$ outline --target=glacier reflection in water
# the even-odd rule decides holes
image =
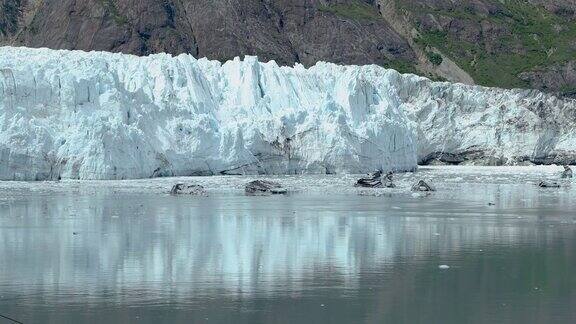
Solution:
[[[28,323],[170,323],[174,322],[287,323],[329,322],[352,323],[395,322],[460,323],[464,322],[571,321],[576,319],[576,284],[573,274],[576,264],[576,230],[573,191],[543,192],[533,188],[520,191],[516,186],[501,184],[473,185],[465,191],[455,183],[433,197],[418,197],[406,194],[373,197],[348,194],[305,193],[282,197],[247,197],[233,193],[217,194],[207,198],[177,197],[151,193],[130,193],[109,188],[86,193],[60,191],[46,192],[23,188],[6,191],[0,203],[0,312]],[[440,264],[451,265],[449,270],[437,269]]]

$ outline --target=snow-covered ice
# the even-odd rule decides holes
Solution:
[[[465,158],[478,163],[513,163],[526,160],[549,162],[576,158],[574,147],[576,143],[576,103],[533,91],[503,90],[433,82],[413,75],[405,75],[376,66],[340,66],[322,62],[306,70],[303,66],[279,67],[275,62],[261,63],[253,56],[222,63],[185,55],[174,57],[164,54],[142,57],[120,54],[3,47],[0,52],[0,180],[94,179],[126,179],[173,176],[236,174],[338,174],[363,173],[380,168],[384,170],[410,170],[441,152],[453,154],[455,159]]]

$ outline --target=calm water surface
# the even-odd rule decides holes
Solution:
[[[576,323],[576,196],[573,190],[545,191],[500,183],[469,186],[450,184],[440,185],[441,192],[428,197],[415,197],[410,194],[363,196],[346,193],[299,193],[284,197],[246,197],[239,193],[212,194],[209,198],[175,197],[158,193],[121,191],[105,188],[87,192],[67,191],[38,191],[27,188],[3,189],[0,201],[0,313],[26,323],[553,323]]]

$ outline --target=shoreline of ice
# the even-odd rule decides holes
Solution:
[[[279,182],[293,194],[319,194],[323,195],[340,194],[357,194],[371,196],[377,196],[393,194],[408,194],[412,195],[411,186],[421,179],[429,181],[437,188],[440,195],[476,186],[486,186],[499,185],[516,186],[520,190],[528,189],[537,191],[537,184],[543,180],[553,180],[560,181],[564,186],[558,190],[565,192],[571,192],[576,190],[576,186],[572,186],[573,179],[561,180],[560,175],[563,169],[559,166],[502,166],[498,167],[458,166],[428,166],[421,167],[415,172],[398,173],[394,175],[395,189],[384,188],[378,189],[355,188],[354,184],[361,175],[354,174],[338,175],[281,175],[259,176],[207,176],[120,180],[70,180],[37,182],[7,181],[0,181],[0,191],[7,192],[17,192],[21,190],[50,193],[55,192],[80,193],[95,192],[162,194],[168,195],[172,186],[178,183],[196,184],[204,186],[209,194],[243,194],[245,185],[252,180],[265,179]],[[556,192],[557,190],[543,190],[550,192]]]

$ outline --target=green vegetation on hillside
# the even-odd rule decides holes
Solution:
[[[413,63],[413,62],[397,59],[399,60],[394,60],[389,62],[386,64],[384,64],[384,67],[389,69],[393,69],[401,73],[407,73],[418,74],[418,72],[415,67]]]
[[[483,21],[499,27],[506,31],[491,43],[488,50],[485,42],[472,43],[461,40],[444,31],[420,30],[422,36],[416,41],[425,47],[435,47],[451,58],[474,78],[476,82],[483,85],[505,87],[525,87],[529,85],[518,77],[520,73],[554,65],[576,59],[575,51],[576,37],[576,24],[568,18],[556,15],[538,6],[519,0],[510,0],[504,1],[494,0],[495,4],[501,6],[503,10],[493,15],[484,16],[472,13],[464,7],[451,10],[437,10],[421,7],[417,9],[425,12],[416,12],[416,14],[427,14],[465,20],[477,24]],[[405,10],[416,10],[412,7]]]
[[[366,3],[362,2],[358,0],[355,0],[348,4],[339,4],[323,5],[318,8],[319,11],[327,12],[332,13],[343,18],[355,20],[372,20],[381,19],[381,17],[375,8]]]
[[[433,52],[428,51],[426,54],[428,58],[431,63],[437,66],[441,64],[442,64],[443,60],[442,56],[440,54]]]
[[[128,22],[128,18],[122,14],[120,12],[118,9],[114,0],[98,0],[101,4],[110,14],[118,25],[123,25],[127,23]]]

